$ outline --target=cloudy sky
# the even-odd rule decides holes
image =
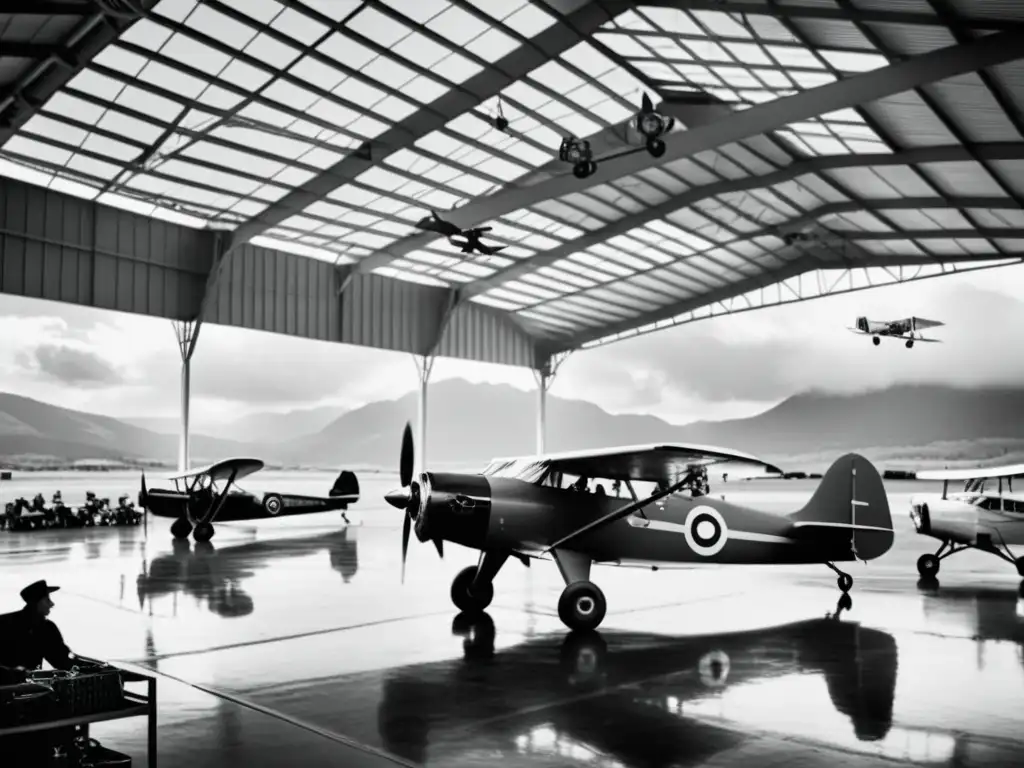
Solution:
[[[552,393],[591,400],[611,411],[651,413],[679,423],[701,418],[727,418],[757,412],[796,392],[810,388],[849,390],[878,387],[899,381],[953,382],[961,384],[1020,383],[1024,374],[1024,267],[1010,267],[861,292],[705,321],[574,354],[561,368]],[[178,412],[180,377],[175,338],[170,322],[0,294],[0,389],[73,408],[116,416],[175,416]],[[410,355],[305,340],[211,325],[203,328],[192,368],[192,423],[197,430],[248,412],[280,411],[326,404],[354,407],[370,401],[399,396],[417,387],[416,369]],[[916,315],[945,321],[949,326],[934,331],[945,343],[918,346],[912,351],[893,341],[875,349],[868,340],[845,330],[859,313],[878,320]],[[507,367],[439,359],[432,380],[456,377],[534,388],[531,372]]]

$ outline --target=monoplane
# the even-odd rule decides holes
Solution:
[[[1013,491],[1013,479],[1024,476],[1024,463],[1002,467],[922,471],[917,473],[917,480],[943,481],[943,494],[919,494],[912,496],[910,516],[917,533],[938,539],[942,544],[935,553],[922,555],[917,562],[918,573],[925,579],[936,579],[942,559],[967,549],[975,549],[993,554],[1016,566],[1018,574],[1024,577],[1024,552],[1016,555],[1011,547],[1024,545],[1024,493]],[[963,482],[963,491],[950,493],[949,482]]]
[[[435,232],[447,238],[450,243],[460,248],[461,253],[471,253],[475,251],[484,255],[493,255],[505,249],[506,246],[487,246],[480,242],[480,238],[485,233],[493,230],[490,226],[475,227],[463,230],[456,225],[443,219],[436,211],[431,210],[430,216],[422,218],[415,226],[420,229]]]
[[[838,574],[838,586],[848,600],[853,578],[834,563],[878,558],[892,547],[893,533],[887,497],[877,470],[863,457],[849,453],[833,463],[807,505],[787,516],[750,509],[712,498],[697,480],[711,464],[735,477],[743,473],[782,474],[778,468],[748,453],[697,445],[649,445],[495,460],[479,474],[424,472],[413,479],[414,445],[409,424],[403,436],[400,469],[402,488],[386,494],[386,501],[405,512],[402,536],[403,579],[411,523],[420,542],[432,541],[442,557],[444,540],[481,551],[477,565],[461,570],[451,585],[451,600],[461,612],[482,612],[493,599],[493,579],[511,555],[528,566],[532,559],[554,559],[566,585],[558,602],[559,617],[570,629],[591,630],[601,624],[607,608],[603,591],[589,580],[592,564],[661,568],[696,564],[825,564]],[[696,485],[705,495],[691,495]]]
[[[345,470],[340,473],[326,497],[275,493],[265,493],[260,498],[237,487],[237,482],[261,470],[265,462],[252,458],[231,458],[208,466],[195,469],[169,478],[175,483],[175,490],[147,489],[143,472],[138,504],[157,516],[175,518],[170,531],[176,539],[185,539],[191,533],[197,542],[209,541],[214,535],[213,521],[241,521],[336,510],[344,511],[359,499],[359,485],[354,473]]]
[[[928,328],[943,326],[942,322],[913,317],[890,321],[872,321],[863,316],[856,319],[855,327],[849,328],[852,332],[862,334],[871,335],[873,344],[877,347],[881,342],[881,337],[892,337],[905,340],[905,347],[911,349],[916,341],[940,343],[940,339],[928,338],[924,337],[921,331]]]

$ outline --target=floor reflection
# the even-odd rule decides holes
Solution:
[[[244,582],[255,575],[256,571],[282,559],[313,554],[324,549],[328,551],[331,568],[340,574],[344,583],[348,584],[358,571],[358,544],[354,533],[346,528],[319,536],[251,542],[239,545],[218,548],[212,541],[193,544],[190,540],[173,540],[173,551],[155,557],[144,564],[142,573],[137,577],[136,587],[140,610],[159,597],[182,594],[194,597],[213,613],[223,618],[243,617],[253,613],[254,600],[243,587]]]
[[[384,748],[407,759],[439,765],[482,746],[476,743],[486,733],[487,748],[508,756],[536,751],[595,764],[629,766],[694,766],[747,740],[747,734],[687,716],[687,703],[752,682],[792,676],[817,675],[823,678],[833,710],[842,714],[859,740],[882,739],[891,728],[897,669],[897,645],[892,635],[832,618],[812,620],[760,631],[679,639],[649,634],[614,632],[544,636],[495,652],[495,630],[491,618],[460,615],[453,621],[453,632],[464,637],[462,660],[400,668],[386,678],[377,720]],[[807,703],[811,718],[824,701]]]

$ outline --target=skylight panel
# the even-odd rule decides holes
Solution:
[[[642,45],[633,37],[622,33],[596,33],[596,38],[615,53],[621,56],[633,59],[643,59],[651,57],[650,51]]]
[[[254,27],[243,23],[223,14],[204,4],[197,4],[194,9],[184,20],[184,25],[202,34],[206,34],[237,50],[241,50],[258,35],[258,31]]]
[[[866,72],[888,66],[890,62],[886,57],[880,54],[845,51],[837,51],[826,49],[818,49],[818,54],[835,69],[841,72]]]
[[[429,29],[449,40],[457,46],[462,47],[488,30],[489,25],[474,15],[456,6],[451,6],[444,11],[431,19],[425,26]],[[405,0],[401,0],[404,4]]]
[[[541,6],[528,2],[518,9],[507,16],[502,20],[505,26],[517,32],[529,40],[556,23],[556,17],[542,10]]]
[[[497,62],[520,47],[520,43],[509,35],[496,28],[491,28],[464,47],[465,50],[474,55],[491,63]]]
[[[353,31],[385,48],[392,49],[398,42],[411,34],[412,30],[408,27],[390,16],[382,13],[370,6],[364,5],[362,9],[353,17],[349,19],[346,26]]]
[[[466,81],[484,71],[484,68],[467,58],[457,53],[451,53],[430,68],[433,73],[456,85],[460,85]]]

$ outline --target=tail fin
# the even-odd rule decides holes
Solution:
[[[802,509],[791,515],[795,529],[802,535],[820,538],[823,546],[831,550],[839,549],[834,559],[851,559],[872,560],[886,553],[892,545],[894,536],[887,495],[881,478],[875,467],[864,457],[851,453],[841,457],[830,466],[812,497]]]
[[[334,484],[329,493],[330,497],[354,495],[358,498],[360,490],[358,481],[355,473],[344,469],[338,476]]]

